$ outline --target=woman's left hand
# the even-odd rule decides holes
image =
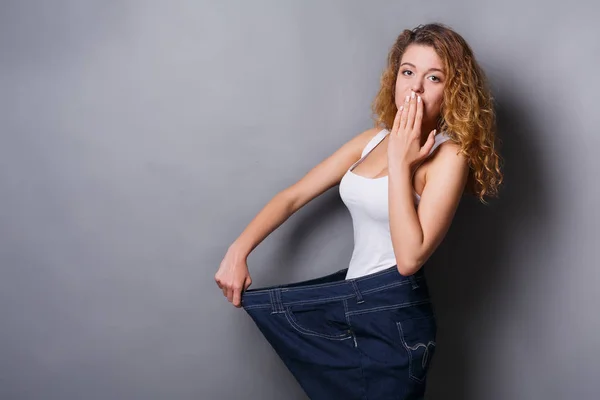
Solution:
[[[394,121],[388,144],[388,164],[391,168],[394,165],[405,165],[412,169],[415,165],[426,157],[431,150],[435,142],[436,129],[430,133],[425,143],[421,148],[421,128],[423,112],[423,103],[418,95],[411,91],[412,97],[407,96],[403,104],[399,108]]]

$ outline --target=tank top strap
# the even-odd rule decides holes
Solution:
[[[427,157],[428,157],[443,143],[451,139],[450,138],[445,132],[440,132],[440,134],[436,135],[434,144],[432,148]]]
[[[447,141],[451,139],[450,138],[445,132],[441,132],[438,134],[436,134],[434,144],[432,148],[426,157],[417,164],[414,168],[412,173],[413,177],[417,169],[420,165],[422,163],[433,154],[436,149],[442,144]]]
[[[390,132],[386,129],[383,129],[375,135],[367,144],[363,150],[360,159],[355,162],[348,170],[352,170],[356,166],[362,162],[367,155],[384,139],[386,134]]]
[[[389,132],[387,129],[384,129],[379,132],[370,140],[362,151],[361,158],[354,163],[349,169],[350,171],[354,169],[357,165],[361,163],[365,158],[385,137]],[[413,170],[413,176],[416,171],[417,167],[429,157],[430,157],[439,146],[450,139],[448,135],[443,132],[441,132],[435,136],[435,141],[433,146],[429,153]]]

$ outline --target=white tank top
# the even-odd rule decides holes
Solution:
[[[377,272],[396,265],[396,261],[392,245],[389,223],[388,196],[388,176],[376,178],[367,178],[356,174],[352,171],[384,138],[389,132],[386,128],[373,137],[365,147],[359,160],[352,165],[342,178],[339,185],[340,197],[349,210],[353,222],[354,238],[354,249],[347,272],[346,279],[354,278]],[[432,154],[439,145],[450,139],[443,131],[435,136],[435,144],[427,157]],[[415,208],[419,204],[420,196],[414,191]]]

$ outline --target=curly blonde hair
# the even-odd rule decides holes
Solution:
[[[415,44],[431,46],[442,60],[445,68],[447,79],[444,88],[442,105],[437,128],[438,132],[446,132],[451,139],[461,147],[459,152],[466,156],[470,168],[466,191],[477,196],[481,202],[486,203],[484,196],[497,197],[499,185],[503,182],[503,175],[500,168],[501,158],[496,147],[496,117],[493,105],[494,101],[484,72],[477,62],[470,47],[462,37],[450,28],[440,23],[433,23],[419,26],[411,30],[405,29],[398,37],[388,54],[387,65],[381,77],[379,91],[372,104],[373,117],[376,127],[391,129],[397,110],[395,102],[395,86],[401,60],[405,51],[410,44]]]

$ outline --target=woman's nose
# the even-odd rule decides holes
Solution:
[[[411,90],[415,92],[417,95],[421,95],[423,91],[423,85],[419,83],[414,83],[411,88]]]

